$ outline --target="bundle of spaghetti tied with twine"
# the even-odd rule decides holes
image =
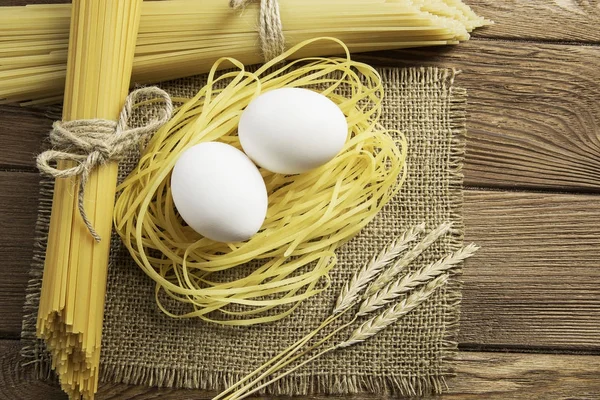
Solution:
[[[137,95],[127,98],[142,0],[74,0],[71,20],[68,59],[63,110],[63,122],[56,123],[52,137],[55,148],[41,155],[37,160],[41,170],[56,178],[36,327],[37,336],[45,341],[46,346],[52,355],[52,367],[58,375],[62,389],[73,399],[93,399],[98,386],[100,356],[110,241],[98,239],[110,237],[112,229],[112,217],[118,168],[117,161],[128,145],[149,134],[169,118],[170,101],[166,95],[167,107],[160,120],[144,128],[130,128],[128,119]],[[151,95],[157,93],[151,89],[146,94]]]
[[[468,6],[457,0],[287,0],[278,4],[276,0],[251,1],[245,0],[207,0],[201,1],[181,0],[143,1],[139,33],[135,49],[132,83],[142,84],[183,77],[207,72],[220,57],[234,57],[246,65],[270,60],[288,48],[310,38],[328,36],[342,40],[353,53],[400,48],[454,44],[469,39],[469,32],[492,22],[475,14]],[[3,7],[0,13],[0,102],[33,104],[59,102],[62,98],[66,73],[68,39],[71,4],[52,4],[21,7]],[[328,43],[322,43],[297,53],[294,57],[334,55],[340,49]]]

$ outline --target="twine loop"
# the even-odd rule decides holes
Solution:
[[[85,187],[91,173],[96,167],[112,162],[118,162],[122,159],[143,140],[153,133],[170,119],[173,111],[173,106],[170,96],[163,90],[157,87],[144,87],[131,92],[126,100],[117,122],[103,119],[86,119],[70,121],[55,121],[49,137],[53,148],[38,155],[36,162],[38,168],[43,174],[56,178],[80,177],[80,182],[78,196],[78,208],[81,216],[88,230],[94,239],[99,242],[101,238],[88,218],[84,206],[84,199]],[[159,111],[159,116],[141,127],[133,128],[128,126],[133,109],[141,100],[155,97],[161,99],[165,104]],[[59,161],[71,161],[77,163],[73,167],[65,169],[59,169],[50,165]]]
[[[260,0],[259,25],[259,37],[261,50],[265,61],[269,61],[283,53],[285,49],[285,39],[282,26],[279,7],[277,0]],[[254,0],[230,0],[229,6],[233,9],[238,11]]]

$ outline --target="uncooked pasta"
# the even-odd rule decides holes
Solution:
[[[291,47],[307,39],[323,36],[335,37],[343,41],[352,52],[360,52],[413,47],[455,44],[469,39],[469,31],[492,22],[476,15],[468,6],[458,0],[286,0],[280,2],[282,25],[287,47]],[[216,60],[225,56],[234,57],[245,64],[262,62],[257,31],[259,5],[255,2],[247,5],[243,11],[230,9],[228,0],[169,0],[171,1],[143,1],[140,29],[135,52],[132,83],[149,83],[207,72]],[[0,13],[0,102],[58,102],[61,98],[65,75],[70,8],[69,3],[20,7],[3,7]],[[323,42],[294,55],[295,57],[334,55],[339,49],[333,43]]]
[[[77,189],[80,180],[76,177],[57,179],[55,184],[37,323],[37,335],[43,339],[52,357],[52,366],[58,376],[62,389],[73,399],[93,399],[98,386],[102,328],[110,242],[106,239],[97,244],[87,230],[78,211]],[[63,115],[64,121],[95,118],[116,119],[127,95],[142,1],[118,0],[75,0],[73,4],[68,68]],[[118,166],[114,163],[108,163],[93,171],[88,180],[84,196],[88,217],[102,237],[110,237]],[[73,167],[75,163],[68,161],[59,161],[58,168],[65,169]]]
[[[239,60],[222,58],[210,70],[207,83],[196,95],[182,104],[171,121],[158,131],[144,149],[138,165],[119,187],[120,193],[115,206],[115,227],[135,261],[156,284],[156,299],[160,308],[171,317],[195,317],[227,325],[247,325],[274,321],[287,315],[304,300],[327,287],[328,273],[336,264],[335,251],[360,231],[398,191],[404,179],[407,144],[401,132],[389,132],[379,123],[383,94],[381,79],[373,67],[351,60],[346,45],[336,39],[322,38],[303,42],[251,73]],[[299,175],[283,175],[260,170],[268,189],[269,202],[267,216],[260,231],[246,242],[221,244],[201,236],[184,223],[174,207],[170,189],[170,174],[179,156],[193,145],[209,141],[220,141],[240,148],[237,126],[241,113],[249,102],[261,93],[284,86],[308,88],[319,91],[338,105],[347,117],[349,134],[343,150],[332,160],[319,168]],[[281,61],[324,42],[336,45],[347,57],[302,59],[282,65]],[[227,73],[216,74],[225,65],[235,67]]]

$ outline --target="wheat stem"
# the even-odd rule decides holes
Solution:
[[[425,224],[423,223],[409,229],[383,249],[378,255],[374,257],[352,276],[351,280],[344,285],[338,297],[335,308],[333,312],[335,314],[355,304],[359,297],[359,293],[392,261],[402,252],[407,249],[409,244],[417,239],[419,235],[425,228]]]
[[[407,266],[432,244],[441,236],[450,230],[452,223],[443,223],[429,233],[412,249],[405,253],[403,257],[386,270],[367,288],[365,297],[373,294],[380,290],[390,282]]]
[[[341,291],[332,315],[322,322],[320,326],[233,385],[213,399],[239,400],[248,397],[325,354],[336,349],[347,347],[364,341],[377,334],[416,308],[432,296],[437,289],[446,284],[449,278],[448,272],[459,262],[471,256],[478,248],[475,244],[471,244],[393,282],[390,281],[435,241],[451,228],[451,224],[443,224],[432,231],[419,243],[389,268],[381,273],[398,255],[408,247],[408,243],[415,241],[424,228],[424,223],[406,231],[354,274],[350,281],[345,284]],[[344,341],[323,350],[289,370],[261,384],[260,382],[317,349],[354,323],[358,317],[378,310],[406,293],[411,293],[393,306],[389,306],[382,312],[363,323]],[[321,331],[351,310],[361,297],[364,301],[352,320],[335,329],[324,337],[308,347],[308,343]],[[359,295],[367,287],[366,294]],[[372,280],[379,274],[379,278]]]
[[[340,348],[347,347],[362,342],[375,335],[405,315],[413,310],[428,299],[435,291],[446,283],[449,275],[445,274],[437,277],[420,289],[415,291],[410,295],[401,301],[394,305],[389,307],[378,315],[368,320],[359,326],[351,335],[347,340],[337,345]]]
[[[233,397],[227,400],[240,400],[246,398],[251,395],[255,393],[265,387],[279,380],[305,365],[322,356],[327,353],[337,349],[337,346],[332,346],[318,353],[291,369],[282,374],[281,374],[266,382],[249,392],[242,395],[238,397]]]
[[[480,248],[474,244],[470,244],[465,247],[458,250],[426,266],[415,272],[409,273],[389,284],[382,289],[367,298],[362,302],[358,312],[358,316],[363,316],[376,310],[395,300],[400,296],[448,271],[456,265],[467,258],[470,257]]]
[[[332,338],[338,333],[353,324],[359,316],[355,316],[351,321],[337,328],[322,339],[304,351],[290,359],[291,354],[281,361],[277,365],[272,367],[262,375],[230,395],[226,400],[231,400],[241,398],[236,396],[238,396],[261,381],[263,379],[273,373],[280,370],[290,364],[319,347]],[[278,378],[270,381],[273,382],[286,375],[287,373]],[[257,389],[257,390],[265,386],[264,384]],[[298,368],[297,366],[292,371]],[[306,364],[305,361],[302,365]]]
[[[250,379],[258,374],[270,365],[278,361],[277,363],[270,368],[258,378],[253,381],[253,382],[264,379],[264,377],[281,368],[281,365],[308,342],[319,332],[344,314],[342,313],[335,316],[331,316],[321,323],[321,325],[272,358],[268,361],[222,392],[213,398],[212,400],[218,400],[224,398],[227,394],[231,392],[236,388],[242,385]],[[238,393],[241,389],[235,392]],[[250,387],[253,385],[247,386]]]
[[[446,283],[447,275],[438,281],[434,280],[461,261],[469,257],[477,250],[477,246],[471,244],[413,273],[410,273],[371,296],[364,301],[354,319],[347,324],[337,329],[324,339],[289,360],[291,354],[257,378],[233,394],[228,400],[237,399],[237,395],[250,388],[275,371],[282,369],[291,363],[320,346],[338,332],[353,323],[358,317],[379,309],[402,294],[412,290],[416,287],[430,281],[436,288]],[[393,320],[386,324],[384,320],[390,320],[390,314],[383,313],[378,317],[373,318],[362,325],[354,334],[354,339],[341,343],[338,347],[346,347],[364,340],[380,331],[393,322]],[[430,292],[426,291],[416,292],[403,302],[399,303],[402,311],[396,310],[396,320],[416,307],[427,297]],[[349,307],[341,311],[344,313],[348,311]],[[361,333],[356,332],[362,329]],[[271,383],[279,378],[275,378]]]

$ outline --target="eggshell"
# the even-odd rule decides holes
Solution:
[[[206,142],[194,146],[184,152],[177,161],[172,172],[171,187],[174,204],[184,221],[197,232],[206,237],[221,242],[236,242],[246,240],[259,231],[264,221],[267,210],[268,198],[265,184],[258,169],[244,153],[229,145],[218,142]]]
[[[266,92],[251,101],[240,117],[238,132],[241,144],[246,154],[258,165],[272,172],[284,174],[298,174],[321,166],[336,156],[343,147],[349,132],[345,116],[338,106],[324,95],[307,89],[297,88],[281,88]]]

